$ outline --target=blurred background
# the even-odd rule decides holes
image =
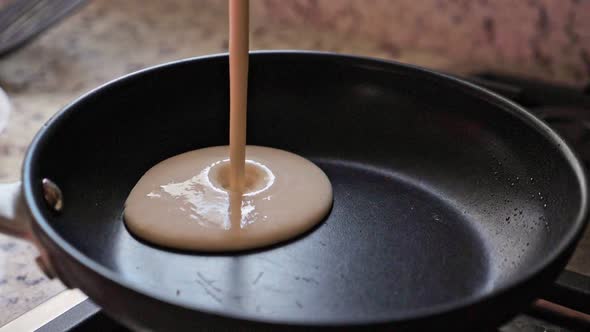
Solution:
[[[256,49],[301,49],[329,51],[393,59],[463,75],[484,70],[513,74],[579,87],[585,86],[590,80],[590,1],[580,0],[472,0],[251,0],[251,48]],[[12,105],[12,113],[6,129],[0,136],[0,182],[18,179],[23,155],[32,137],[45,121],[64,105],[86,91],[117,77],[156,64],[183,58],[228,51],[227,0],[126,0],[62,1],[0,0],[0,28],[10,19],[20,23],[20,30],[37,23],[41,34],[0,54],[0,87],[6,92]],[[48,281],[31,262],[36,253],[29,244],[0,235],[0,326],[65,288],[57,281]],[[60,19],[45,27],[41,18],[52,16],[44,11],[52,3],[61,5]],[[25,11],[8,16],[1,11],[19,2],[37,10],[37,17]],[[0,34],[0,45],[9,41],[9,36]]]

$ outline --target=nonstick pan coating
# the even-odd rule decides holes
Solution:
[[[443,324],[447,327],[467,328],[486,323],[500,323],[525,306],[561,270],[582,230],[586,215],[586,180],[580,164],[564,142],[533,116],[513,104],[487,92],[451,78],[400,64],[322,53],[270,52],[251,55],[248,125],[248,143],[285,149],[312,159],[328,174],[334,189],[334,206],[327,220],[309,233],[288,243],[256,251],[222,255],[166,250],[133,238],[122,223],[123,204],[132,186],[155,163],[184,151],[228,143],[228,60],[226,55],[182,61],[133,74],[102,87],[79,99],[50,121],[34,140],[26,158],[24,171],[25,195],[35,219],[34,230],[48,251],[60,277],[70,286],[79,287],[107,311],[130,326],[172,330],[209,326],[254,326],[258,323],[271,323],[285,327],[390,324],[409,329]],[[58,215],[50,212],[42,200],[40,181],[47,176],[64,191],[64,211]]]

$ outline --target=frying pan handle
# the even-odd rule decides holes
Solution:
[[[30,219],[22,194],[22,183],[19,181],[14,183],[0,183],[0,233],[15,236],[29,241],[35,245],[39,251],[39,255],[36,260],[37,265],[45,274],[48,278],[55,278],[55,273],[47,254],[43,248],[32,234],[30,227]]]
[[[22,238],[29,238],[30,231],[29,219],[27,215],[26,209],[22,195],[21,184],[19,180],[18,182],[5,184],[0,184],[0,233],[15,236]]]

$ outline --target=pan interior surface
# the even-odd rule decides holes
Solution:
[[[363,319],[368,316],[383,318],[391,314],[392,307],[400,312],[442,303],[485,291],[490,278],[489,259],[482,239],[467,218],[435,195],[390,173],[356,165],[324,160],[315,162],[325,171],[332,181],[335,198],[331,214],[323,224],[309,234],[288,244],[258,251],[226,256],[168,252],[139,242],[124,229],[122,222],[118,222],[114,230],[118,237],[108,255],[113,258],[112,266],[135,283],[157,288],[159,292],[173,294],[178,290],[180,295],[202,306],[242,312],[260,317],[309,320],[315,318],[319,320]]]
[[[258,321],[267,319],[312,322],[395,320],[415,311],[459,303],[489,294],[543,261],[571,229],[583,202],[580,180],[571,162],[549,133],[503,103],[459,83],[409,67],[382,62],[317,54],[268,53],[251,55],[248,143],[285,149],[309,158],[326,172],[334,188],[334,206],[328,218],[313,231],[284,245],[231,255],[214,255],[166,250],[137,240],[126,229],[121,218],[125,199],[136,181],[155,163],[177,154],[202,147],[228,144],[228,65],[226,56],[190,60],[138,73],[103,87],[73,104],[43,131],[29,155],[24,180],[34,183],[47,176],[63,190],[65,208],[61,214],[52,214],[43,204],[41,187],[33,187],[34,200],[44,219],[42,227],[51,228],[56,238],[142,292],[189,308],[242,315]]]

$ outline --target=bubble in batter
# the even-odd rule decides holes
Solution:
[[[287,151],[257,146],[247,146],[244,188],[242,193],[229,191],[229,150],[227,145],[190,151],[165,160],[148,170],[132,190],[126,202],[124,218],[129,230],[137,236],[149,242],[164,246],[178,249],[212,251],[225,251],[249,249],[270,245],[296,236],[303,233],[322,221],[332,206],[332,190],[330,182],[322,170],[310,161]]]

